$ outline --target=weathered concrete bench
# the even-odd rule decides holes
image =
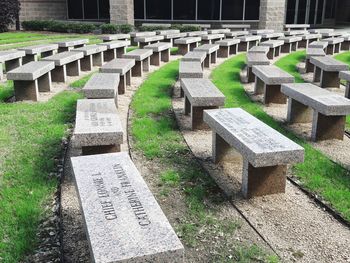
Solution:
[[[350,115],[350,100],[344,97],[309,83],[300,83],[298,84],[283,84],[281,90],[288,98],[288,110],[287,121],[291,123],[303,123],[312,122],[311,140],[315,141],[331,139],[338,139],[343,140],[346,119],[346,115]]]
[[[311,48],[322,48],[325,52],[328,45],[328,42],[322,41],[313,41],[315,42],[311,42],[308,47]]]
[[[238,48],[240,41],[239,39],[225,39],[215,42],[215,43],[219,45],[218,56],[219,57],[226,58],[233,54],[237,54]]]
[[[350,99],[350,71],[341,71],[339,74],[339,78],[342,79],[346,80],[347,83],[346,84],[345,97],[349,99]]]
[[[181,24],[184,26],[190,26],[197,27],[201,28],[202,31],[202,29],[206,30],[212,27],[211,26],[210,24]]]
[[[308,30],[306,29],[310,28],[310,24],[285,24],[285,26],[284,26],[287,31],[290,31],[295,29]]]
[[[314,69],[314,76],[313,81],[316,82],[320,82],[320,86],[323,88],[335,87],[339,88],[340,86],[340,82],[338,76],[339,72],[341,71],[345,71],[349,69],[348,65],[333,58],[329,56],[319,56],[317,57],[311,57],[310,59],[310,63],[311,63],[315,66]]]
[[[339,32],[331,31],[333,32],[327,31],[329,32],[322,32],[320,33],[323,39],[324,38],[330,38],[335,37],[333,38],[339,37],[344,33]]]
[[[103,35],[99,38],[104,42],[108,42],[118,40],[129,40],[130,38],[130,34],[111,34],[109,35]]]
[[[84,47],[71,50],[73,52],[83,52],[84,56],[80,61],[82,71],[91,71],[94,65],[95,66],[102,66],[104,61],[103,56],[103,52],[107,51],[107,47],[103,45],[88,45]]]
[[[329,55],[333,55],[334,53],[338,53],[340,52],[340,48],[341,44],[342,43],[344,42],[344,38],[335,38],[331,37],[333,38],[328,38],[322,39],[323,42],[327,42],[328,44],[326,51],[326,54]]]
[[[288,83],[294,83],[294,77],[288,73],[273,65],[266,66],[262,65],[263,66],[253,66],[252,70],[255,76],[256,76],[255,81],[255,85],[254,94],[263,94],[263,103],[266,104],[273,103],[282,104],[286,103],[286,98],[281,92],[281,84]]]
[[[180,30],[176,29],[169,29],[167,30],[157,30],[156,33],[157,35],[161,35],[174,34],[180,33]]]
[[[249,35],[249,31],[233,31],[225,33],[226,38],[235,38],[241,36]]]
[[[138,37],[139,37],[155,36],[157,32],[152,31],[148,31],[150,32],[132,32],[130,33],[131,41],[131,45],[136,46],[137,44],[134,39]]]
[[[240,41],[238,48],[238,51],[246,52],[251,48],[254,46],[258,45],[261,39],[261,36],[255,35],[245,35],[247,36],[243,36],[237,37]]]
[[[4,63],[5,65],[6,72],[10,71],[22,65],[22,59],[25,55],[25,53],[24,51],[14,50],[9,50],[5,51],[0,51],[0,79],[1,81],[4,77],[3,74],[4,70],[3,65]]]
[[[207,55],[207,53],[203,51],[191,51],[189,52],[181,58],[181,61],[186,61],[199,62],[201,65],[203,69],[204,67],[204,61]]]
[[[250,33],[254,35],[258,35],[265,34],[274,33],[274,30],[270,29],[253,29],[255,30],[250,30]]]
[[[137,44],[138,42],[139,47],[142,48],[150,44],[154,43],[158,43],[160,41],[164,40],[164,36],[160,35],[154,35],[156,36],[151,36],[135,37],[134,40]]]
[[[307,34],[309,34],[309,32],[305,30],[293,30],[291,31],[285,31],[282,33],[286,36],[299,36]]]
[[[66,82],[67,80],[67,75],[70,76],[79,76],[81,72],[80,60],[84,57],[84,56],[83,52],[72,52],[68,51],[66,52],[58,53],[52,56],[47,57],[42,60],[48,61],[52,61],[55,63],[55,67],[52,71],[51,73],[52,81],[57,82]]]
[[[118,40],[120,41],[107,42],[98,44],[98,45],[105,46],[106,46],[107,50],[103,52],[104,62],[107,62],[112,60],[116,58],[121,58],[126,52],[126,47],[130,45],[130,41],[128,40],[123,40],[125,41]]]
[[[267,46],[255,46],[251,48],[248,51],[248,53],[262,53],[266,55],[267,55],[268,51],[269,53],[270,48]]]
[[[100,72],[103,73],[110,73],[119,74],[120,79],[119,81],[118,90],[118,94],[124,94],[126,89],[126,86],[130,86],[131,84],[131,73],[132,69],[135,65],[135,59],[118,58],[111,61],[107,63],[100,68]]]
[[[208,34],[223,34],[231,32],[230,29],[209,29],[211,30],[207,30]]]
[[[151,262],[184,263],[184,248],[141,175],[126,152],[96,155],[75,157],[71,158],[72,168],[81,208],[90,249],[91,262]]]
[[[281,52],[284,53],[291,53],[292,51],[296,51],[298,48],[299,42],[302,41],[302,37],[296,36],[291,36],[287,37],[282,37],[277,40],[283,40],[284,42],[284,43],[281,48]]]
[[[345,41],[341,43],[341,50],[345,51],[349,51],[350,49],[350,35],[346,34],[345,33],[342,37],[344,40]]]
[[[22,62],[24,64],[28,63],[32,61],[38,61],[38,56],[40,55],[42,58],[53,55],[55,51],[59,50],[58,49],[58,45],[56,44],[40,44],[42,45],[29,46],[17,49],[24,51],[26,55],[23,57]]]
[[[186,37],[187,33],[169,33],[167,34],[163,34],[161,35],[165,37],[164,38],[163,42],[168,42],[172,44],[173,44],[174,40],[177,39]]]
[[[131,69],[132,76],[142,76],[143,72],[148,72],[150,68],[150,58],[154,52],[150,49],[137,49],[123,55],[123,58],[134,59],[135,61],[135,66]]]
[[[224,28],[228,29],[241,30],[248,31],[246,30],[250,29],[251,26],[248,24],[222,24],[221,27]]]
[[[99,154],[103,153],[118,152],[120,151],[120,146],[123,142],[123,129],[118,114],[114,99],[81,99],[77,101],[77,105],[75,127],[72,139],[72,143],[73,147],[81,151],[83,155]]]
[[[263,42],[262,43],[261,41],[260,46],[268,46],[270,49],[267,55],[267,57],[270,59],[274,59],[272,58],[277,57],[279,56],[281,51],[281,47],[284,45],[284,41],[282,40],[271,40]]]
[[[194,61],[180,61],[179,66],[179,79],[188,78],[203,78],[203,70],[200,62]]]
[[[119,85],[120,78],[119,74],[101,73],[97,73],[92,76],[84,86],[82,90],[83,90],[85,97],[89,99],[114,99],[116,106],[117,108],[118,106],[118,98],[117,94],[118,94],[117,90]]]
[[[211,44],[216,41],[218,40],[222,40],[225,36],[224,34],[207,34],[209,35],[205,35],[201,36],[202,44]]]
[[[142,23],[142,26],[159,27],[170,28],[171,26],[171,24],[167,23]]]
[[[58,42],[55,44],[58,44],[58,51],[59,53],[69,51],[72,49],[81,48],[79,47],[83,47],[90,41],[87,39],[80,39],[76,40],[71,40]]]
[[[253,66],[260,65],[270,65],[270,61],[264,53],[247,53],[246,57],[247,73],[247,82],[250,83],[255,81],[255,76],[252,71]]]
[[[299,42],[299,48],[306,48],[308,47],[310,42],[313,41],[319,41],[320,37],[321,39],[321,34],[315,33],[313,34],[307,34],[301,35],[299,36],[303,39]]]
[[[320,56],[326,56],[326,54],[323,49],[319,48],[307,48],[306,50],[306,54],[305,65],[306,73],[313,72],[314,70],[314,66],[311,62],[310,64],[310,59],[311,57]]]
[[[304,161],[304,149],[286,137],[240,108],[230,108],[228,109],[204,110],[204,121],[209,125],[212,130],[212,156],[214,163],[218,163],[222,161],[239,162],[243,159],[242,185],[242,193],[245,198],[281,193],[285,193],[286,183],[287,165],[296,163],[300,163]]]
[[[204,35],[206,35],[209,33],[206,31],[190,31],[192,32],[187,32],[186,35],[188,37],[196,37]]]
[[[262,37],[261,42],[263,42],[271,40],[275,40],[279,38],[284,37],[284,34],[282,33],[275,32],[271,33],[268,33],[258,34]]]
[[[168,62],[170,59],[170,48],[172,47],[171,43],[159,42],[160,43],[156,43],[148,45],[143,48],[147,49],[151,49],[153,52],[153,53],[150,58],[150,64],[153,65],[159,66],[161,61],[166,62]]]
[[[44,61],[33,61],[35,62],[30,62],[22,66],[12,70],[7,73],[7,80],[14,80],[14,92],[16,101],[30,100],[34,101],[38,101],[39,92],[49,92],[51,89],[51,72],[55,67],[54,62]]]
[[[183,38],[180,38],[175,40],[174,42],[178,47],[178,52],[180,55],[184,55],[198,46],[198,44],[201,40],[201,37],[187,37]]]
[[[217,60],[217,53],[219,49],[219,45],[217,44],[205,44],[203,45],[198,47],[193,50],[197,52],[199,51],[206,52],[207,54],[207,55],[204,62],[204,67],[210,68],[210,64],[215,64]]]
[[[186,115],[191,114],[191,129],[204,129],[208,127],[203,121],[203,111],[206,109],[214,109],[224,105],[225,101],[225,97],[211,81],[207,79],[189,78],[181,79],[181,89],[183,90],[185,99],[184,108],[184,114]]]

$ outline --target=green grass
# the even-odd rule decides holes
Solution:
[[[14,94],[13,81],[6,81],[4,84],[0,84],[0,102],[4,102],[5,101]]]
[[[223,92],[226,97],[226,102],[225,107],[240,107],[250,113],[270,126],[288,137],[305,148],[305,163],[294,165],[294,174],[299,178],[303,185],[313,192],[319,195],[332,205],[335,209],[339,211],[346,220],[350,221],[350,173],[339,165],[334,163],[321,153],[313,148],[310,144],[299,138],[284,128],[270,116],[264,112],[260,105],[252,102],[245,92],[240,80],[239,72],[245,63],[245,54],[241,54],[227,61],[215,69],[212,73],[212,82]]]
[[[90,78],[96,73],[98,72],[96,71],[95,71],[71,83],[69,86],[73,88],[83,88]]]
[[[60,154],[62,137],[64,137],[70,122],[74,115],[76,100],[81,96],[75,92],[62,92],[46,103],[0,103],[0,222],[0,261],[6,263],[18,262],[27,254],[33,251],[37,245],[36,235],[39,222],[45,215],[45,205],[49,202],[58,185],[57,179],[50,177],[49,174],[57,168],[54,158]]]

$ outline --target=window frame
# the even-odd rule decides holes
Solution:
[[[86,19],[85,16],[85,8],[84,3],[85,5],[85,0],[81,0],[82,2],[82,17],[81,19],[75,18],[70,18],[69,15],[68,2],[71,1],[75,1],[73,0],[66,0],[67,11],[66,9],[67,20],[74,21],[106,21],[110,21],[110,16],[109,14],[109,18],[100,18],[100,1],[98,0],[94,0],[96,1],[97,9],[97,18],[93,19]],[[110,7],[109,8],[110,10]]]

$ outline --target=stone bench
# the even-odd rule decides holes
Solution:
[[[281,47],[284,45],[284,41],[282,40],[270,40],[268,41],[262,42],[261,41],[260,46],[265,46],[269,47],[269,51],[267,55],[267,57],[270,59],[274,59],[272,58],[277,57],[279,56],[281,51]]]
[[[344,40],[345,41],[341,43],[341,50],[345,51],[349,51],[350,49],[350,35],[343,35],[342,37]]]
[[[104,61],[103,54],[107,49],[108,48],[104,45],[88,45],[84,47],[71,50],[73,52],[83,52],[84,56],[80,61],[82,71],[91,71],[94,65],[95,66],[102,66]]]
[[[49,61],[53,61],[55,64],[55,68],[53,69],[51,73],[52,81],[55,82],[66,82],[67,80],[67,75],[70,76],[79,76],[81,72],[80,60],[84,57],[84,56],[83,52],[74,52],[68,51],[66,52],[58,53],[52,56],[47,57],[42,60]]]
[[[145,72],[149,72],[150,68],[150,58],[154,52],[150,49],[137,49],[123,55],[123,58],[132,59],[136,60],[135,61],[135,65],[132,69],[131,72],[132,76],[137,76],[141,77],[144,71]]]
[[[294,29],[298,29],[307,30],[309,27],[310,29],[310,24],[285,24],[285,26],[284,26],[287,31],[290,31]]]
[[[311,42],[308,47],[311,48],[321,48],[326,51],[327,45],[328,47],[328,42],[322,41],[313,41],[315,42]]]
[[[346,116],[350,114],[350,100],[342,96],[321,88],[309,83],[300,83],[298,84],[283,84],[281,90],[288,98],[288,110],[287,121],[291,123],[307,123],[312,121],[312,126],[311,139],[315,141],[333,139],[343,140],[346,120]]]
[[[242,36],[249,35],[249,32],[247,31],[233,31],[225,33],[225,37],[228,38],[234,38]]]
[[[306,30],[293,30],[291,31],[285,31],[282,33],[286,36],[299,36],[307,34],[308,34],[310,33]]]
[[[25,65],[12,70],[7,73],[7,80],[13,80],[14,84],[14,92],[16,101],[30,100],[34,101],[38,101],[39,96],[39,92],[49,92],[51,89],[51,72],[55,67],[54,62],[46,61],[35,61],[25,64]]]
[[[164,40],[164,36],[158,35],[154,35],[156,36],[149,36],[135,37],[134,40],[138,44],[140,48],[144,48],[143,47],[153,43],[156,43],[160,41]]]
[[[245,198],[281,193],[285,193],[287,170],[287,165],[304,162],[304,149],[266,124],[251,115],[247,112],[240,108],[231,108],[227,109],[204,110],[204,121],[209,125],[212,130],[212,157],[215,164],[223,161],[234,162],[238,165],[243,165],[242,178],[242,193]]]
[[[40,54],[41,58],[42,58],[50,56],[54,54],[54,52],[58,50],[58,45],[56,44],[40,44],[42,45],[29,46],[17,49],[24,51],[26,55],[24,56],[22,60],[23,64],[25,64],[34,61],[38,61],[38,57]]]
[[[305,67],[306,71],[304,72],[309,73],[314,71],[314,66],[311,62],[310,64],[310,58],[316,56],[326,56],[326,54],[323,49],[319,48],[307,48],[306,51]]]
[[[225,36],[224,34],[207,34],[209,35],[205,35],[201,36],[201,40],[202,44],[211,44],[216,41],[219,40],[221,40],[226,37]]]
[[[147,31],[144,32],[132,32],[130,33],[131,41],[131,45],[136,46],[137,46],[137,44],[134,39],[138,37],[139,37],[155,36],[157,32],[151,31],[147,32]]]
[[[237,54],[238,50],[238,46],[240,42],[240,40],[238,39],[223,39],[225,40],[221,40],[214,42],[219,45],[218,56],[218,57],[225,58],[226,58],[230,56],[228,55]]]
[[[143,178],[126,152],[95,155],[75,157],[71,158],[72,170],[81,209],[90,250],[91,262],[151,262],[184,263],[184,248]]]
[[[131,84],[131,73],[132,69],[135,65],[135,59],[118,58],[111,61],[107,63],[100,68],[100,72],[103,73],[108,73],[119,74],[120,79],[119,81],[118,90],[118,94],[124,94],[126,89],[126,86],[130,86]]]
[[[5,64],[5,66],[6,72],[10,71],[22,65],[22,59],[25,55],[25,53],[24,51],[14,50],[8,50],[6,51],[0,51],[0,80],[2,80],[4,78],[3,73],[4,73],[4,69],[3,64]]]
[[[261,53],[267,55],[268,51],[269,53],[270,48],[267,46],[255,46],[248,50],[248,53]]]
[[[205,35],[209,34],[208,33],[207,31],[190,31],[192,32],[187,32],[186,35],[186,37],[197,37]]]
[[[180,61],[179,66],[179,79],[188,78],[203,78],[203,70],[200,62],[192,61]]]
[[[176,29],[170,29],[166,30],[157,30],[156,33],[158,35],[163,35],[172,34],[176,34],[180,33],[180,30]]]
[[[120,146],[123,142],[123,131],[114,99],[81,99],[77,101],[76,117],[75,126],[72,139],[72,144],[74,148],[81,151],[82,155],[86,155],[116,152],[120,152]]]
[[[208,34],[223,34],[231,32],[230,29],[209,29],[211,30],[207,30]]]
[[[178,52],[180,55],[184,55],[198,46],[198,44],[201,40],[201,37],[187,37],[183,38],[180,38],[175,40],[174,42],[178,47]]]
[[[198,51],[191,51],[189,52],[181,58],[181,61],[185,61],[198,62],[201,64],[202,68],[204,68],[204,61],[207,56],[207,54],[206,52]]]
[[[202,29],[206,30],[212,27],[211,26],[210,24],[182,24],[183,26],[187,26],[198,27]]]
[[[273,65],[267,65],[269,66],[261,65],[263,66],[253,66],[252,70],[255,76],[256,76],[255,81],[255,85],[254,94],[263,94],[263,103],[266,104],[273,103],[282,104],[286,103],[286,98],[281,92],[281,84],[290,83],[294,83],[294,77],[288,73]]]
[[[307,30],[311,33],[318,33],[320,34],[326,32],[334,32],[334,29],[326,28],[316,28],[312,29]]]
[[[281,48],[281,52],[284,53],[290,53],[297,50],[300,42],[302,41],[302,37],[296,36],[291,36],[287,37],[282,37],[277,40],[283,40],[284,42],[284,43]]]
[[[72,49],[81,48],[79,47],[83,47],[90,41],[87,39],[79,39],[77,40],[71,40],[58,42],[55,44],[58,44],[58,53],[69,51]]]
[[[270,61],[264,53],[247,53],[246,57],[247,73],[247,82],[250,83],[255,81],[255,76],[252,71],[253,66],[260,65],[270,65]]]
[[[339,32],[331,31],[333,32],[328,31],[330,32],[322,32],[320,33],[323,39],[326,38],[334,38],[339,37],[344,33]]]
[[[311,62],[314,66],[314,74],[313,81],[316,82],[320,82],[320,86],[323,88],[335,87],[339,88],[340,86],[340,82],[338,76],[340,71],[345,71],[349,69],[348,65],[333,58],[329,56],[321,56],[315,57],[315,56],[310,58],[310,64]]]
[[[125,41],[118,40],[120,41],[116,41],[101,43],[97,45],[106,46],[107,50],[105,50],[103,54],[104,62],[108,62],[112,60],[117,58],[121,58],[126,52],[126,46],[127,48],[130,44],[130,41],[128,40],[123,40]]]
[[[164,38],[163,42],[168,42],[172,44],[173,45],[174,40],[177,39],[186,37],[187,34],[185,33],[168,33],[170,34],[166,34],[162,35]]]
[[[84,86],[82,90],[86,98],[91,99],[113,99],[115,102],[116,107],[118,107],[118,95],[117,97],[118,92],[117,91],[119,84],[120,77],[119,74],[101,73],[97,73],[92,76]]]
[[[207,55],[204,61],[204,67],[210,68],[210,64],[215,64],[217,60],[217,53],[219,49],[219,45],[217,44],[205,44],[203,45],[198,47],[193,50],[196,52],[206,52]]]
[[[214,109],[224,105],[225,101],[225,97],[211,81],[207,79],[185,78],[181,80],[181,88],[184,94],[184,114],[186,115],[191,114],[191,130],[200,129],[204,129],[208,127],[203,121],[203,111],[206,109]]]
[[[313,34],[307,34],[301,35],[302,40],[299,43],[299,48],[307,48],[309,45],[311,41],[319,41],[320,37],[321,39],[321,34],[315,33]]]
[[[268,33],[258,34],[260,35],[262,39],[261,38],[261,42],[264,42],[270,40],[276,40],[282,37],[284,37],[284,34],[283,33],[279,33],[275,32],[273,33]]]
[[[273,33],[276,32],[272,29],[253,29],[255,30],[250,30],[250,33],[254,35],[258,35],[265,34]]]
[[[152,65],[159,66],[161,61],[165,62],[169,62],[170,58],[170,48],[172,47],[171,43],[170,43],[158,42],[160,43],[156,43],[148,45],[143,48],[147,49],[151,49],[153,52],[153,53],[150,58],[150,64]]]
[[[344,42],[344,38],[326,38],[321,40],[324,42],[326,42],[328,43],[326,51],[327,56],[328,55],[332,55],[340,52],[340,47],[343,42]]]
[[[238,48],[238,51],[245,52],[246,52],[251,48],[254,46],[258,45],[261,39],[261,36],[255,35],[245,35],[247,36],[243,36],[237,37],[240,41]]]
[[[130,34],[111,34],[109,35],[103,35],[99,38],[104,42],[109,42],[117,40],[129,40],[130,38]]]
[[[222,24],[221,27],[224,28],[228,29],[241,30],[248,31],[246,30],[250,29],[251,26],[248,24]]]
[[[170,28],[171,26],[171,24],[167,23],[142,23],[142,26],[145,27],[159,27]]]
[[[346,84],[345,97],[349,99],[350,99],[350,71],[341,71],[339,74],[339,79],[343,79],[346,80],[347,83]]]

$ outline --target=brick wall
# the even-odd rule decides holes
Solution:
[[[110,2],[110,21],[111,23],[120,24],[134,24],[134,7],[133,0],[109,0]]]
[[[285,23],[286,4],[286,0],[261,0],[260,5],[260,17],[259,28],[262,29],[266,29],[283,30],[283,26]]]
[[[61,20],[63,19],[67,19],[67,11],[66,0],[20,0],[21,3],[20,20],[21,21],[37,19],[57,19]]]

